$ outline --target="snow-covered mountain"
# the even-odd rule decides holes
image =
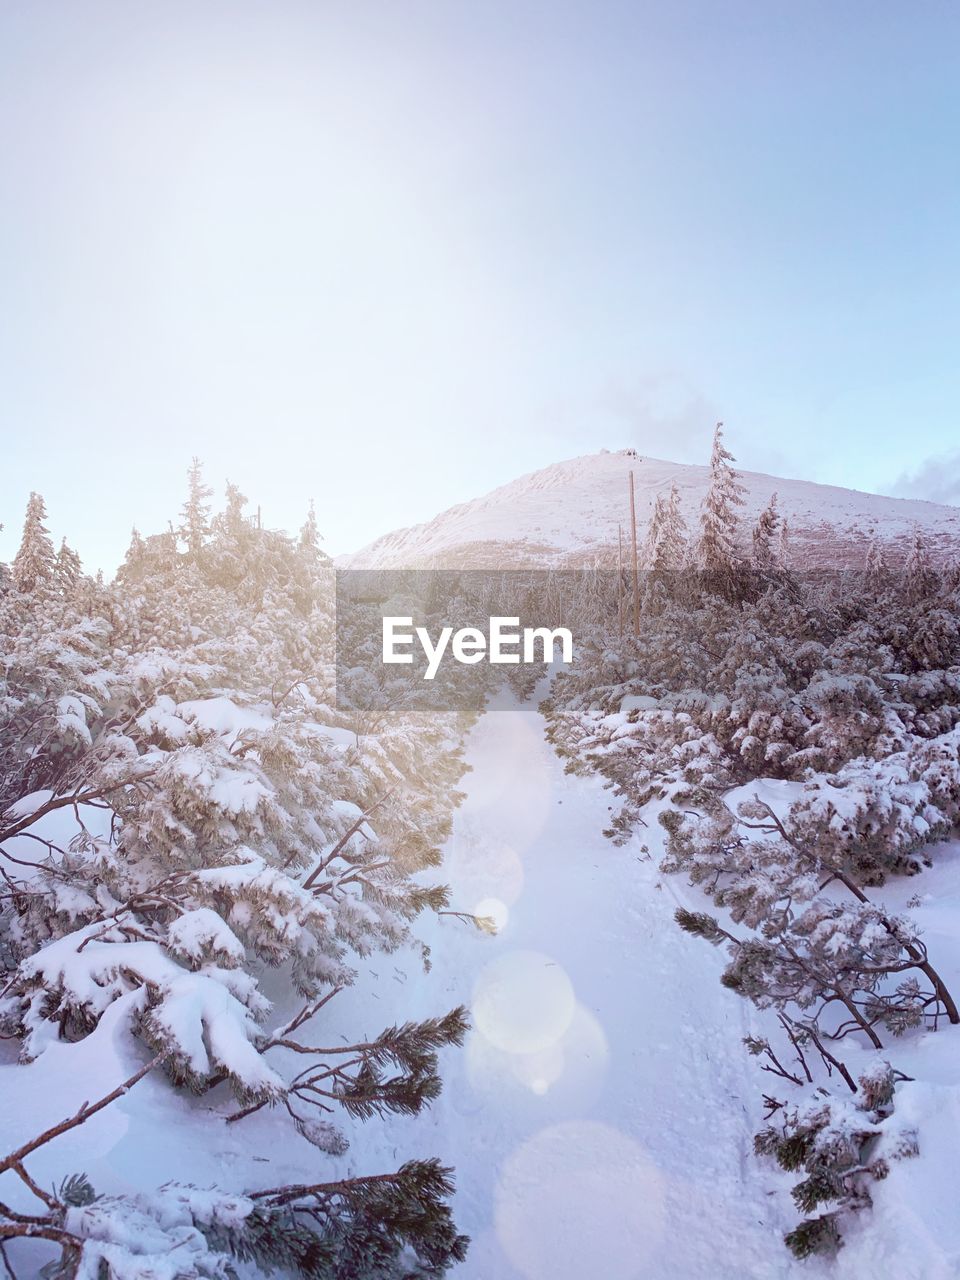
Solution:
[[[445,510],[428,522],[391,532],[337,562],[343,568],[471,568],[610,565],[615,562],[619,523],[629,539],[629,472],[635,476],[638,534],[642,538],[657,495],[676,483],[687,523],[694,527],[708,482],[708,467],[662,461],[627,449],[607,451],[563,461],[523,476],[479,498]],[[960,508],[877,495],[816,483],[743,471],[740,476],[746,490],[744,516],[748,527],[776,491],[781,512],[790,523],[791,562],[804,567],[861,567],[866,544],[874,528],[891,544],[889,562],[894,566],[905,555],[917,525],[925,532],[933,560],[946,560],[960,553]]]

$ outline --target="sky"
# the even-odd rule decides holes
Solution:
[[[628,445],[673,460],[705,462],[715,418],[744,468],[896,494],[960,503],[960,7],[952,0],[657,0],[438,0],[104,3],[93,0],[5,0],[0,10],[0,559],[14,555],[29,490],[43,492],[54,536],[65,534],[91,568],[115,569],[135,524],[146,534],[176,520],[193,454],[218,492],[229,478],[262,510],[266,525],[296,529],[313,498],[327,550],[338,554],[558,459]]]

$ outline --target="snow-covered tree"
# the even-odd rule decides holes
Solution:
[[[223,512],[218,521],[227,535],[234,539],[241,538],[246,531],[246,520],[243,513],[247,500],[237,485],[228,482],[225,489],[226,504]]]
[[[188,552],[195,560],[199,555],[210,530],[209,520],[211,507],[208,501],[213,491],[203,480],[202,464],[196,455],[192,460],[188,473],[188,497],[182,509],[182,520],[179,530],[180,535],[187,547]]]
[[[306,519],[300,530],[299,541],[301,548],[307,551],[314,552],[319,548],[320,536],[316,516],[314,503],[311,499]]]
[[[687,556],[687,528],[681,509],[679,491],[673,484],[668,494],[658,494],[645,539],[643,551],[643,563],[648,570],[661,575],[666,572],[676,573],[684,568]]]
[[[645,593],[638,636],[619,637],[613,608],[578,647],[575,665],[555,677],[547,700],[548,736],[573,772],[600,771],[622,804],[605,831],[618,844],[631,840],[655,813],[669,835],[664,871],[684,874],[715,909],[686,906],[677,916],[682,928],[728,951],[723,983],[760,1009],[770,1029],[747,1038],[748,1051],[801,1098],[766,1103],[786,1117],[780,1137],[790,1158],[791,1138],[815,1143],[797,1203],[810,1214],[786,1240],[799,1256],[837,1243],[843,1215],[862,1204],[869,1177],[856,1153],[876,1153],[887,1138],[872,1132],[863,1148],[851,1141],[837,1166],[830,1161],[836,1131],[830,1115],[810,1123],[806,1101],[817,1094],[821,1104],[838,1079],[858,1099],[875,1073],[848,1068],[850,1053],[888,1052],[892,1041],[960,1022],[960,1013],[933,952],[908,915],[887,909],[873,891],[894,875],[921,874],[960,823],[960,632],[952,584],[931,573],[921,539],[908,575],[878,585],[879,554],[874,551],[870,573],[774,571],[758,591],[746,577],[727,590],[708,578],[682,599]],[[761,794],[782,797],[777,813],[763,802],[742,800],[754,779]],[[761,561],[769,563],[776,532],[761,520]],[[850,1106],[841,1098],[830,1103],[834,1120]],[[790,791],[766,783],[791,781]]]
[[[781,519],[777,506],[777,495],[775,492],[761,513],[753,530],[752,541],[751,566],[754,572],[763,577],[767,577],[779,567],[779,544],[778,535],[781,524]]]
[[[6,1247],[19,1240],[48,1246],[54,1253],[39,1275],[138,1280],[154,1276],[235,1280],[237,1264],[250,1264],[258,1275],[298,1275],[307,1280],[333,1280],[347,1276],[375,1280],[413,1280],[439,1276],[465,1257],[468,1239],[456,1232],[447,1202],[453,1190],[451,1171],[434,1160],[410,1161],[394,1172],[235,1192],[171,1181],[155,1189],[109,1195],[98,1194],[84,1173],[72,1172],[46,1191],[25,1167],[34,1154],[128,1094],[161,1061],[159,1054],[107,1092],[0,1159],[0,1172],[16,1176],[37,1206],[29,1213],[0,1205],[0,1249],[8,1274],[15,1275]]]
[[[40,494],[33,492],[29,496],[21,542],[12,565],[12,578],[15,589],[26,595],[42,595],[54,591],[56,583],[55,571],[56,557],[49,533],[45,525],[46,513],[44,501]]]
[[[54,576],[62,594],[69,595],[76,587],[82,575],[82,564],[79,556],[68,544],[64,536],[56,558],[54,568]]]
[[[739,544],[739,509],[743,504],[743,488],[732,466],[733,456],[723,444],[722,423],[717,423],[714,434],[708,490],[701,510],[700,531],[697,546],[697,562],[708,586],[730,596],[736,591],[741,575],[742,559]]]
[[[904,584],[907,597],[912,601],[922,600],[933,592],[937,578],[932,570],[925,539],[919,524],[915,529],[911,547],[904,566]]]
[[[882,592],[887,584],[887,568],[884,541],[875,529],[871,534],[867,549],[865,568],[867,588],[876,593]]]
[[[786,517],[781,517],[778,539],[777,560],[778,565],[784,570],[789,570],[791,562],[791,527]]]

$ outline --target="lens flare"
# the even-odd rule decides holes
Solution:
[[[473,909],[473,914],[480,918],[486,918],[492,921],[498,933],[502,933],[506,926],[509,918],[509,909],[505,903],[497,898],[482,898]]]
[[[497,1048],[511,1053],[526,1054],[541,1052],[557,1042],[568,1029],[573,1019],[576,1003],[572,984],[563,969],[548,956],[533,951],[512,951],[493,960],[481,973],[475,986],[473,1006],[474,1021],[479,1032]]]
[[[519,856],[510,844],[487,837],[475,828],[468,818],[459,823],[445,854],[446,875],[450,883],[456,886],[457,897],[464,901],[487,899],[496,899],[508,906],[513,905],[520,897],[524,882],[524,870]]]

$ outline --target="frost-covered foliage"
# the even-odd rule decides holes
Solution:
[[[465,1240],[456,1234],[447,1214],[432,1210],[453,1192],[448,1172],[435,1161],[411,1162],[386,1179],[363,1178],[242,1195],[169,1183],[148,1194],[99,1197],[82,1175],[60,1192],[66,1207],[57,1214],[67,1268],[61,1262],[43,1270],[47,1280],[62,1276],[78,1280],[187,1280],[233,1280],[236,1262],[254,1264],[257,1274],[294,1273],[311,1280],[334,1280],[351,1275],[378,1280],[427,1280],[442,1274],[465,1255]],[[381,1223],[396,1224],[385,1234]]]
[[[912,920],[887,911],[871,892],[891,875],[922,872],[931,847],[960,826],[960,596],[956,576],[917,535],[906,559],[895,566],[876,533],[865,548],[863,572],[804,571],[790,561],[774,497],[751,533],[740,526],[738,481],[718,428],[700,528],[692,542],[681,527],[668,524],[666,496],[658,500],[645,546],[637,628],[622,625],[633,609],[632,584],[625,577],[607,595],[591,629],[582,637],[573,669],[557,674],[545,704],[550,738],[572,772],[599,771],[621,803],[606,833],[618,845],[631,839],[638,826],[658,818],[667,835],[663,870],[684,875],[716,908],[677,911],[681,928],[727,951],[723,984],[775,1018],[775,1032],[745,1042],[764,1068],[800,1090],[820,1089],[838,1076],[855,1095],[859,1087],[840,1056],[845,1042],[877,1051],[899,1037],[960,1022],[957,1006]],[[807,1171],[843,1201],[860,1196],[863,1139],[828,1176],[816,1162]],[[788,1243],[801,1254],[837,1243],[836,1213],[803,1223]],[[809,1115],[797,1103],[787,1129],[831,1133],[838,1104],[819,1101]]]
[[[742,560],[738,545],[738,510],[743,504],[744,489],[731,465],[734,456],[723,445],[722,424],[718,423],[715,428],[710,466],[710,484],[702,507],[699,536],[696,546],[696,562],[702,576],[714,591],[726,595],[736,593],[741,577]]]
[[[760,777],[805,784],[794,814],[812,839],[814,825],[843,838],[852,868],[870,882],[920,865],[919,849],[955,825],[957,813],[956,729],[960,723],[960,633],[957,594],[942,580],[933,596],[913,603],[901,576],[881,601],[867,594],[861,574],[829,578],[783,574],[735,602],[705,591],[694,574],[664,576],[644,592],[639,636],[619,636],[609,627],[598,627],[579,647],[576,667],[557,676],[546,705],[552,741],[573,769],[600,770],[624,802],[626,820],[648,801],[722,791]]]
[[[818,1043],[818,1036],[837,1041],[859,1031],[878,1049],[883,1029],[895,1036],[927,1023],[935,1028],[944,1016],[957,1022],[956,1006],[930,961],[913,923],[904,916],[892,916],[857,892],[852,902],[836,901],[819,882],[827,869],[801,855],[795,858],[774,843],[766,847],[732,839],[728,845],[712,845],[713,857],[685,860],[679,850],[690,838],[673,838],[665,869],[687,865],[693,882],[705,884],[734,922],[746,925],[753,932],[733,933],[711,915],[679,908],[676,920],[686,931],[716,944],[725,943],[730,958],[722,983],[762,1009],[775,1008]]]
[[[437,1049],[463,1039],[463,1012],[388,1030],[370,1043],[335,1050],[292,1081],[270,1051],[322,1020],[326,1002],[354,978],[356,958],[417,942],[410,927],[420,911],[447,906],[447,890],[417,874],[437,865],[456,802],[469,709],[411,706],[374,687],[358,702],[334,698],[332,566],[320,550],[313,511],[297,540],[250,522],[236,486],[228,486],[226,509],[211,519],[208,489],[195,461],[180,529],[144,539],[136,532],[116,581],[108,586],[85,577],[69,547],[54,556],[38,495],[31,496],[22,545],[0,596],[0,958],[5,969],[0,1017],[28,1061],[42,1055],[51,1041],[95,1036],[102,1014],[119,999],[131,1002],[133,1033],[155,1051],[172,1082],[202,1093],[228,1082],[245,1113],[279,1101],[302,1137],[323,1134],[322,1113],[341,1109],[361,1117],[393,1109],[416,1113],[439,1091]],[[270,1029],[270,1003],[259,988],[265,967],[280,968],[304,1003],[293,1023]]]
[[[807,1216],[785,1236],[785,1243],[798,1258],[835,1253],[842,1243],[841,1226],[844,1216],[870,1206],[870,1184],[888,1176],[891,1163],[918,1154],[917,1133],[896,1123],[893,1102],[898,1074],[887,1062],[879,1061],[861,1075],[855,1100],[819,1091],[816,1097],[795,1106],[776,1105],[774,1112],[778,1117],[755,1136],[756,1153],[774,1158],[783,1170],[804,1175],[791,1191],[796,1208]]]
[[[41,1280],[237,1280],[236,1264],[247,1264],[256,1275],[298,1275],[311,1280],[335,1280],[347,1276],[383,1280],[430,1280],[464,1257],[467,1241],[456,1233],[446,1201],[453,1190],[449,1171],[434,1160],[408,1162],[394,1173],[232,1193],[192,1184],[167,1183],[150,1191],[99,1196],[85,1174],[71,1174],[48,1192],[32,1179],[24,1163],[35,1151],[84,1122],[142,1079],[152,1066],[150,1062],[110,1094],[81,1110],[0,1161],[0,1173],[13,1172],[43,1206],[38,1212],[19,1212],[0,1206],[0,1253],[9,1274],[14,1274],[6,1248],[13,1241],[56,1245],[59,1254],[38,1269]]]

